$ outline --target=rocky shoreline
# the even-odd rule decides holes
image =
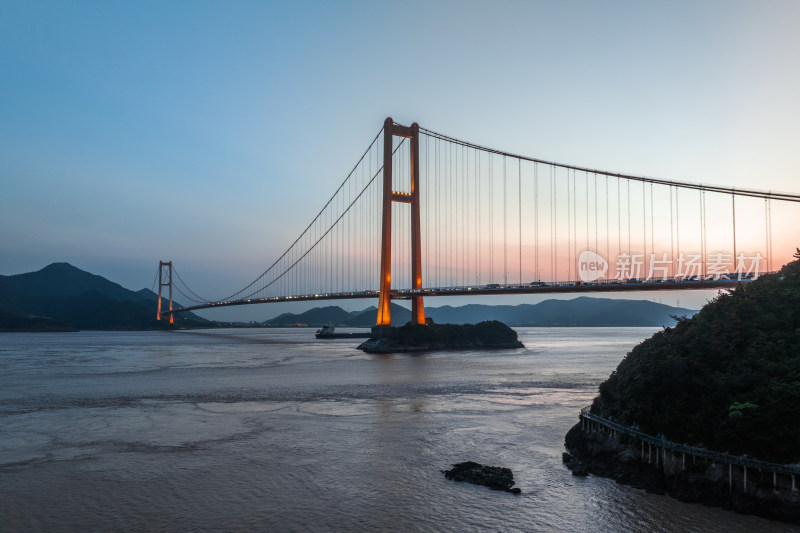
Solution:
[[[771,474],[760,479],[756,470],[748,480],[747,492],[743,490],[743,482],[734,474],[733,489],[729,483],[727,465],[697,460],[683,464],[681,458],[668,456],[657,464],[641,460],[640,452],[620,442],[610,433],[583,431],[579,423],[570,429],[565,438],[565,444],[569,453],[564,456],[565,465],[572,470],[574,475],[590,474],[614,479],[619,483],[628,485],[656,494],[666,494],[682,502],[699,503],[789,523],[800,524],[800,493],[782,485],[775,490]]]

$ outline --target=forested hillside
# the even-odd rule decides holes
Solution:
[[[784,266],[779,274],[768,275],[721,295],[701,309],[693,318],[680,320],[676,326],[665,329],[633,349],[600,387],[600,394],[591,409],[602,416],[612,417],[626,425],[638,425],[643,432],[663,435],[669,440],[704,446],[711,449],[781,462],[800,461],[800,360],[800,248],[794,261]]]

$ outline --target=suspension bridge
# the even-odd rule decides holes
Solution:
[[[252,282],[224,298],[206,299],[188,286],[171,262],[160,261],[158,272],[158,318],[173,318],[175,313],[230,306],[297,301],[378,298],[376,326],[391,326],[391,299],[411,300],[413,322],[425,323],[424,296],[439,296],[611,291],[690,290],[730,287],[752,280],[781,266],[781,253],[773,253],[773,218],[784,228],[800,225],[800,194],[736,188],[631,175],[554,162],[493,149],[422,128],[415,123],[408,127],[388,119],[325,205],[281,255]],[[191,305],[173,309],[173,288]],[[168,296],[169,308],[162,309],[162,291]]]

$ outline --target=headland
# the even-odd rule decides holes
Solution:
[[[599,396],[565,437],[570,466],[655,492],[666,493],[682,501],[700,502],[793,523],[800,523],[800,427],[796,422],[800,416],[800,248],[792,261],[775,274],[770,274],[716,297],[691,318],[684,318],[633,348],[599,389]]]

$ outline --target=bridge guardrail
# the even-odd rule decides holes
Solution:
[[[732,455],[674,442],[648,435],[632,428],[627,427],[589,412],[590,406],[581,409],[580,416],[621,433],[637,438],[644,442],[675,452],[684,453],[717,461],[755,469],[766,470],[780,474],[791,475],[800,475],[800,465],[788,465],[768,462],[741,456]]]

